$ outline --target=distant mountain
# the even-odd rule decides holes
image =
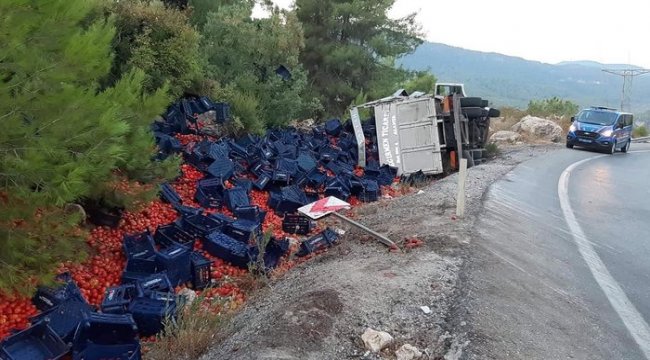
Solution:
[[[582,106],[598,105],[619,108],[621,99],[622,78],[601,71],[605,68],[627,68],[636,66],[618,64],[608,65],[590,61],[581,61],[563,62],[555,65],[494,53],[490,53],[468,50],[437,43],[424,43],[412,54],[401,59],[400,63],[407,68],[417,70],[431,70],[441,82],[457,82],[464,83],[467,94],[483,97],[498,106],[508,105],[525,108],[530,100],[548,98],[554,96],[573,101]],[[631,100],[634,113],[650,110],[650,74],[635,78]]]

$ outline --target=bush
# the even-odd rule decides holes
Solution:
[[[83,259],[85,234],[76,226],[82,218],[77,214],[66,214],[64,205],[88,199],[109,202],[116,205],[126,205],[151,194],[145,190],[154,186],[176,170],[174,162],[150,162],[155,147],[148,128],[152,118],[163,110],[169,101],[166,87],[150,94],[144,91],[145,73],[136,69],[121,75],[110,88],[98,88],[99,80],[107,76],[113,59],[111,45],[115,31],[113,23],[99,16],[94,2],[83,0],[59,0],[32,2],[10,0],[0,2],[0,38],[5,45],[0,70],[0,116],[3,126],[0,136],[0,272],[0,292],[27,291],[37,282],[51,278],[56,265],[62,261]],[[128,184],[136,180],[151,182],[141,194]]]
[[[645,125],[641,125],[643,126],[639,126],[635,127],[632,134],[633,138],[636,138],[645,137],[649,136],[649,132]]]
[[[152,92],[165,84],[169,84],[169,89],[174,96],[180,96],[203,76],[199,53],[199,34],[189,23],[189,19],[184,11],[174,8],[168,8],[160,1],[130,0],[114,1],[108,10],[115,15],[117,33],[113,44],[116,54],[111,74],[104,83],[111,85],[124,73],[136,68],[143,70],[146,74],[145,89]]]
[[[570,117],[576,114],[579,109],[578,105],[568,100],[564,100],[554,97],[553,98],[541,100],[534,100],[529,102],[527,110],[527,113],[534,116],[543,117],[553,116]]]
[[[486,153],[488,157],[493,157],[498,156],[501,152],[500,147],[499,149],[498,144],[494,143],[488,143],[485,147]]]

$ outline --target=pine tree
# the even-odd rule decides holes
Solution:
[[[303,26],[305,38],[305,48],[301,55],[301,62],[308,71],[312,93],[319,96],[329,114],[339,116],[361,91],[371,98],[388,95],[396,85],[404,82],[410,75],[407,71],[394,67],[394,60],[414,50],[422,42],[419,38],[419,29],[415,22],[415,13],[400,19],[391,19],[386,15],[396,0],[295,0],[296,14]]]
[[[154,148],[153,140],[147,129],[152,118],[163,110],[169,100],[166,87],[151,94],[143,92],[144,72],[132,69],[111,87],[102,91],[98,84],[110,71],[113,57],[111,47],[115,30],[111,20],[101,17],[94,0],[53,0],[47,1],[5,0],[0,3],[0,39],[3,49],[0,59],[0,120],[4,128],[0,133],[0,273],[0,291],[27,290],[34,282],[50,275],[56,263],[66,260],[79,260],[82,254],[84,233],[74,226],[80,220],[78,216],[64,213],[63,206],[84,198],[100,200],[115,181],[145,177],[139,170],[143,167],[157,175],[145,180],[154,181],[167,174],[176,163],[150,163]]]

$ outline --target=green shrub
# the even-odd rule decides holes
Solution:
[[[634,128],[632,135],[635,138],[637,138],[649,136],[649,132],[645,125],[641,125],[643,126],[638,126]]]
[[[549,116],[559,116],[570,117],[576,114],[579,109],[578,105],[568,100],[563,100],[556,97],[542,100],[534,100],[529,102],[527,110],[527,113],[534,116],[548,117]]]

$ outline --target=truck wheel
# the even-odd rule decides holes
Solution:
[[[483,99],[481,102],[481,107],[486,108],[490,105],[489,104],[488,100]]]
[[[475,165],[474,160],[471,154],[468,150],[464,150],[462,154],[463,154],[463,158],[467,159],[467,167],[470,168],[474,166]]]
[[[460,98],[460,104],[462,108],[469,107],[481,107],[482,102],[482,98],[478,97],[462,97],[464,98]]]
[[[483,114],[484,109],[483,109],[479,107],[465,107],[467,108],[462,108],[461,111],[466,117],[471,118],[477,118],[482,116]]]
[[[491,108],[490,107],[488,115],[490,118],[494,118],[502,116],[499,109]]]

